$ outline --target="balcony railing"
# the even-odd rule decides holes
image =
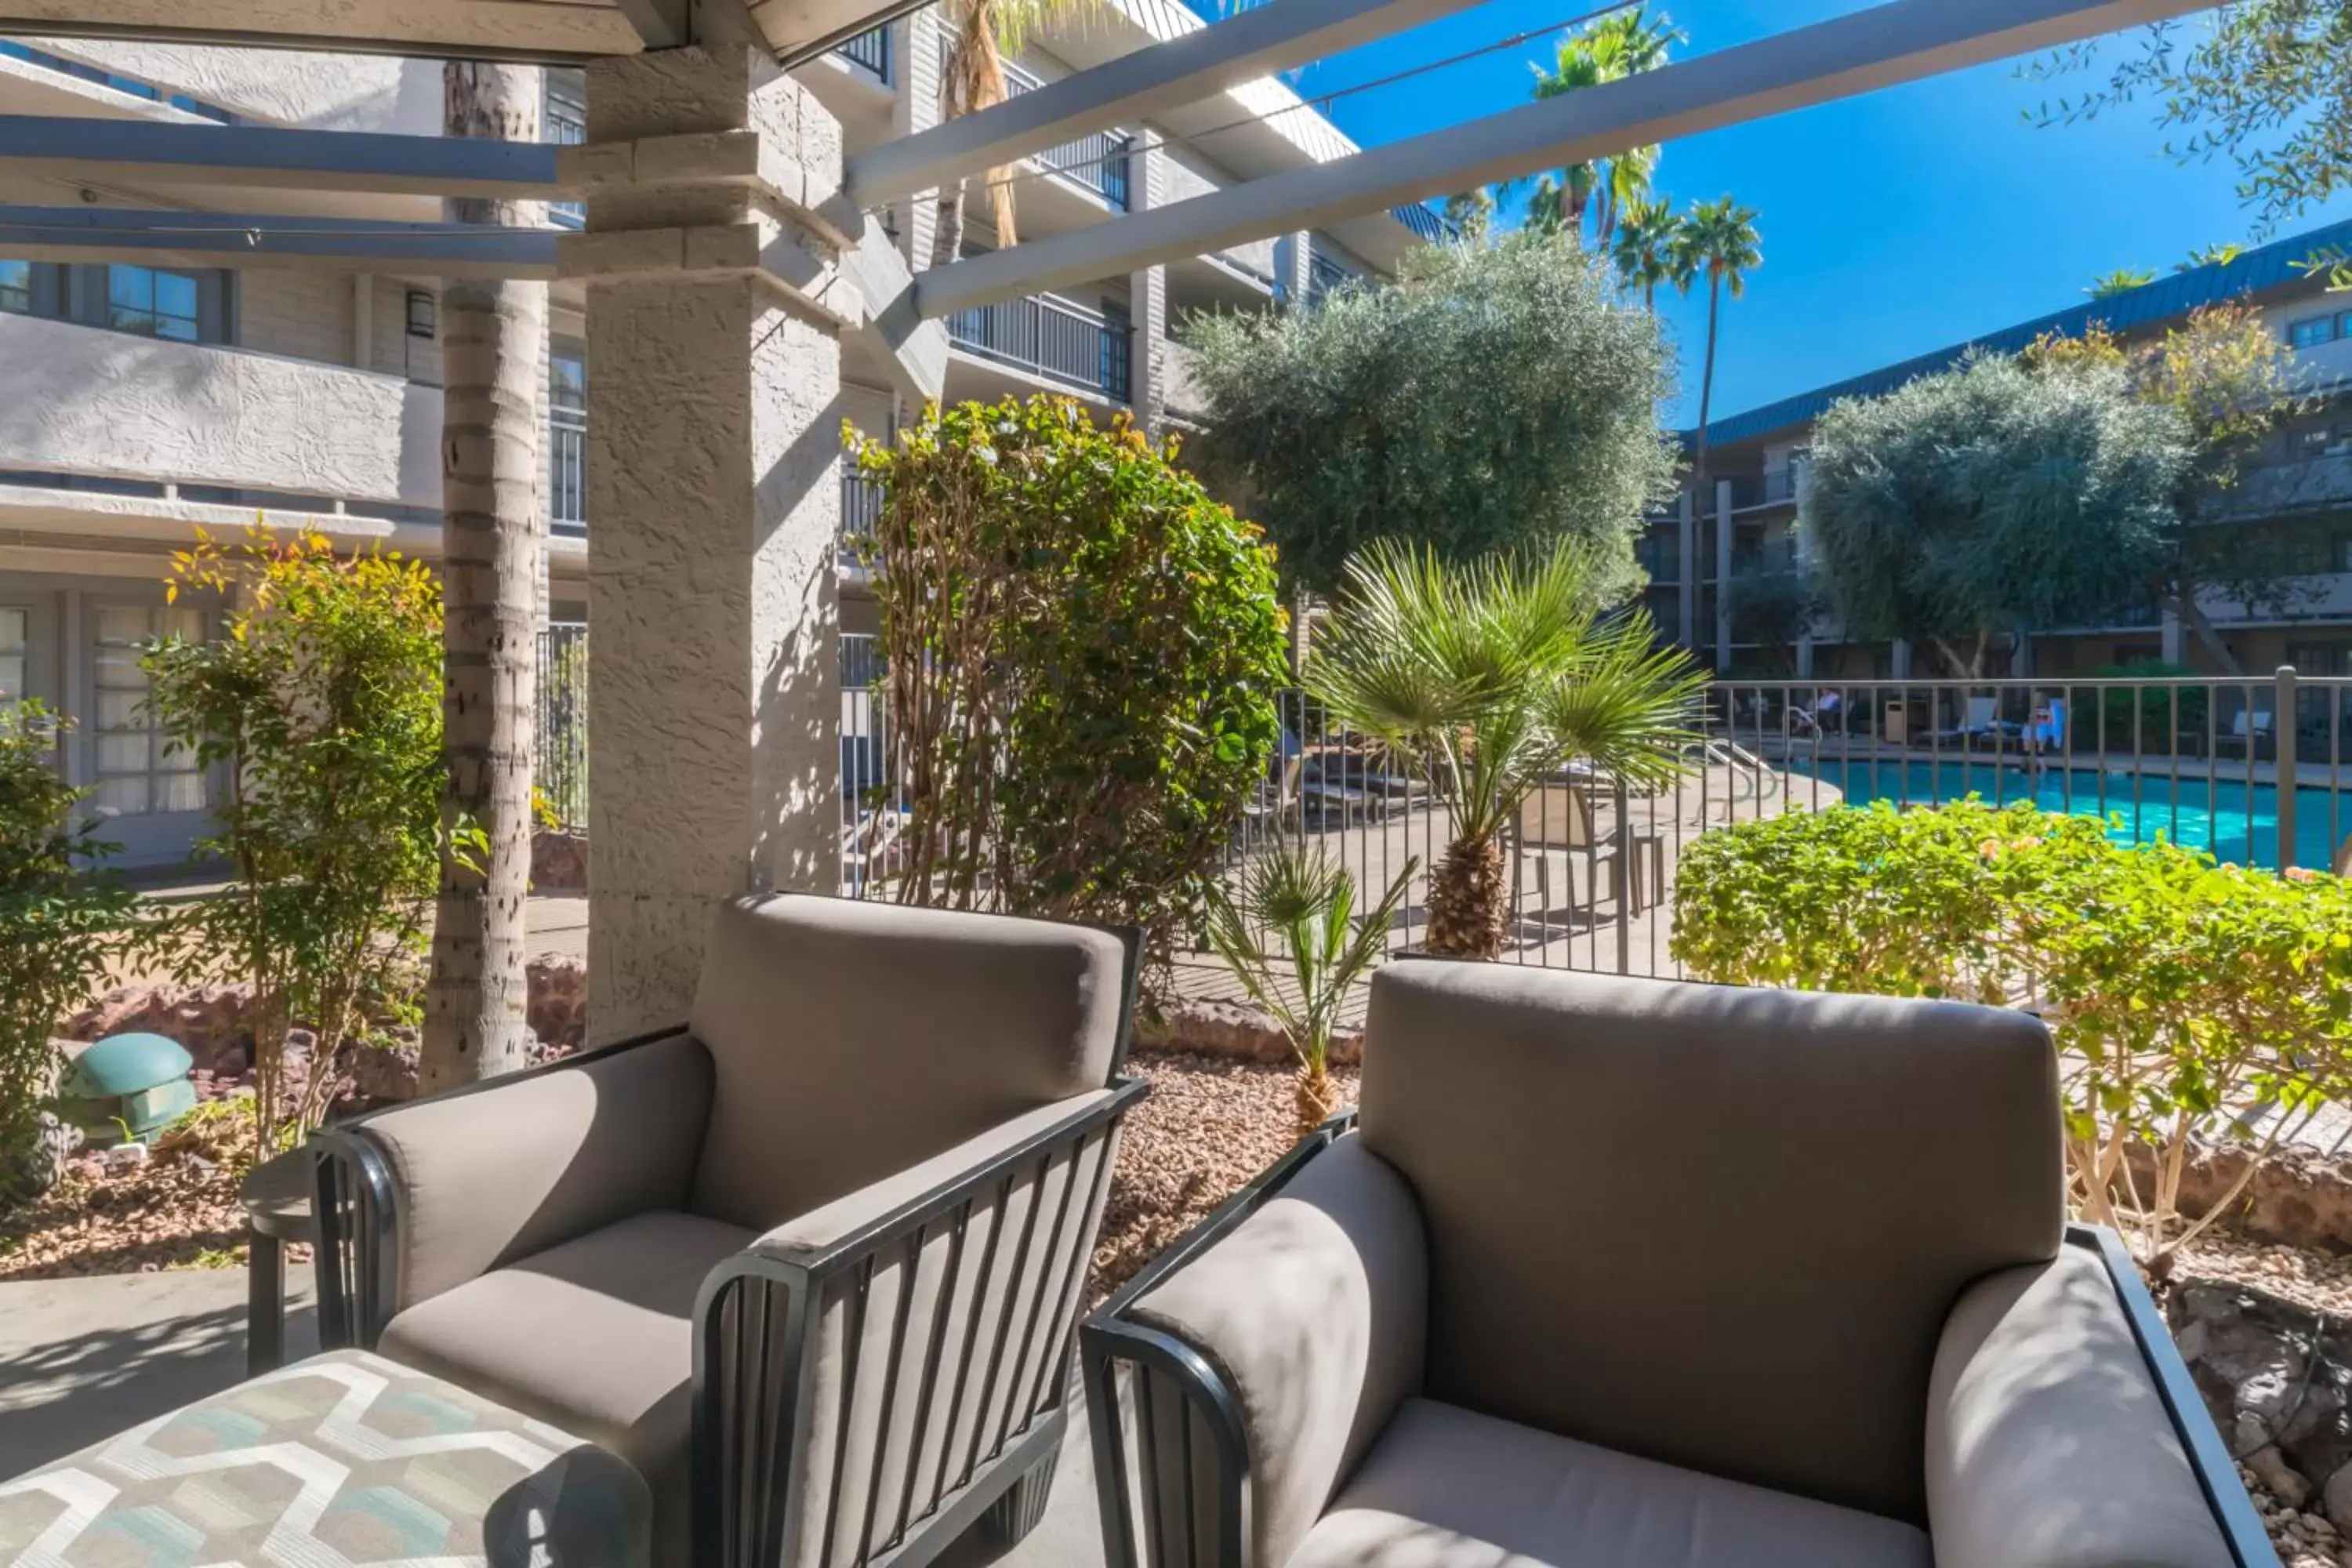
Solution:
[[[1132,136],[1123,131],[1095,132],[1070,142],[1033,154],[1030,161],[1040,167],[1058,173],[1098,193],[1111,208],[1124,211],[1129,207]],[[1014,97],[1043,86],[1043,79],[1024,68],[1009,63],[1003,68],[1007,87]]]
[[[1736,476],[1730,479],[1733,508],[1738,510],[1793,502],[1796,496],[1796,468],[1784,467],[1758,475]]]
[[[871,536],[879,521],[886,493],[882,487],[866,479],[845,460],[841,478],[839,540],[841,560],[845,565],[860,565],[862,543]]]
[[[950,342],[974,354],[1122,402],[1130,397],[1130,325],[1123,315],[1093,310],[1056,296],[1036,294],[953,314],[947,320]]]
[[[878,81],[887,84],[891,80],[891,58],[889,33],[887,26],[875,28],[854,37],[835,49],[835,53],[852,65],[861,68]]]
[[[550,409],[548,432],[550,458],[550,525],[557,530],[580,531],[585,527],[584,468],[586,418],[585,411],[557,406]]]

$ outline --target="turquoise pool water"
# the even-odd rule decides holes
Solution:
[[[1787,764],[1791,773],[1814,776],[1840,788],[1851,804],[1885,800],[1918,804],[1958,800],[1974,793],[1989,802],[2031,802],[2046,810],[2097,816],[2120,816],[2110,835],[2126,843],[2164,839],[2210,851],[2220,859],[2271,867],[2279,865],[2278,791],[2272,785],[2193,773],[2179,777],[2051,766],[2031,773],[2017,766],[1957,759],[1824,759],[1791,758]],[[2295,865],[2324,869],[2332,864],[2335,847],[2352,827],[2352,775],[2344,793],[2306,785],[2296,791]],[[1795,778],[1790,785],[1801,799],[1805,785]]]

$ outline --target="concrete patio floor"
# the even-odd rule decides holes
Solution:
[[[0,1480],[18,1476],[117,1432],[228,1387],[245,1375],[247,1279],[242,1269],[200,1269],[0,1284]],[[1081,1400],[1072,1398],[1072,1424],[1045,1517],[1025,1542],[1006,1552],[974,1530],[937,1560],[948,1568],[1094,1568],[1102,1562],[1089,1444]],[[293,1268],[287,1342],[289,1358],[316,1353],[319,1338],[307,1271]]]

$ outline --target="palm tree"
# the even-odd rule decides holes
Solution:
[[[1720,306],[1727,292],[1734,300],[1744,296],[1746,272],[1762,263],[1754,209],[1738,205],[1728,194],[1713,202],[1695,202],[1672,243],[1671,279],[1685,296],[1703,275],[1708,286],[1708,316],[1694,463],[1694,482],[1703,500],[1707,476],[1707,448],[1712,388],[1718,342]]]
[[[1274,1016],[1300,1061],[1295,1105],[1298,1134],[1307,1137],[1339,1108],[1328,1075],[1329,1044],[1349,994],[1377,960],[1420,862],[1412,857],[1379,903],[1359,921],[1354,919],[1355,879],[1343,864],[1287,837],[1279,837],[1244,868],[1238,897],[1218,883],[1210,892],[1208,935],[1253,1000]],[[1286,988],[1277,971],[1287,966],[1291,985]]]
[[[943,121],[1002,103],[1011,95],[1004,63],[1021,51],[1025,40],[1051,21],[1092,11],[1099,0],[951,0],[943,15],[949,39],[940,65],[940,112]],[[931,264],[941,265],[960,258],[965,226],[965,184],[960,177],[940,187]],[[1001,247],[1017,244],[1011,171],[999,168],[987,171],[983,181],[993,216],[996,242]]]
[[[1545,560],[1491,557],[1462,567],[1444,563],[1433,552],[1384,540],[1349,560],[1342,599],[1307,670],[1307,686],[1337,721],[1363,731],[1424,768],[1453,810],[1452,837],[1430,879],[1427,949],[1434,953],[1486,959],[1499,956],[1507,929],[1507,886],[1499,838],[1530,793],[1575,757],[1638,788],[1662,787],[1679,777],[1705,679],[1678,650],[1656,647],[1648,616],[1639,612],[1604,613],[1582,545],[1566,540]]]
[[[1652,69],[1666,63],[1672,46],[1683,38],[1664,15],[1651,18],[1643,5],[1597,21],[1559,43],[1553,69],[1537,66],[1533,96],[1539,100],[1560,97]],[[1610,158],[1566,165],[1549,187],[1538,185],[1537,198],[1546,204],[1545,220],[1555,220],[1565,232],[1580,239],[1587,210],[1594,211],[1596,246],[1607,249],[1620,214],[1628,203],[1647,194],[1660,151],[1654,145],[1632,149]]]
[[[1618,220],[1612,258],[1621,281],[1629,289],[1640,289],[1645,308],[1654,311],[1656,289],[1675,280],[1674,252],[1681,224],[1666,200],[1643,197],[1627,204]]]
[[[2095,278],[2085,291],[2093,300],[2105,300],[2139,288],[2154,281],[2157,276],[2152,270],[2117,268]]]
[[[547,332],[547,285],[516,280],[448,280],[439,304],[444,367],[445,820],[478,830],[451,837],[443,857],[420,1045],[420,1084],[428,1091],[521,1068],[530,1038],[527,1019],[526,920],[536,747],[537,629],[545,558],[545,517],[537,489]],[[453,60],[445,66],[445,132],[453,136],[537,142],[542,106],[541,70],[532,67]],[[532,226],[543,220],[539,205],[467,196],[446,202],[451,222]]]
[[[1496,202],[1490,186],[1480,185],[1448,196],[1444,205],[1444,216],[1463,239],[1475,243],[1485,238],[1491,226]]]

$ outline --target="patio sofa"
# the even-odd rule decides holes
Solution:
[[[1068,1349],[1124,1111],[1144,1087],[1121,1076],[1138,961],[1133,937],[1051,922],[781,895],[734,901],[719,910],[689,1019],[682,1026],[555,1064],[357,1118],[319,1137],[321,1340],[426,1371],[602,1445],[636,1467],[652,1489],[656,1564],[844,1566],[884,1555],[914,1568],[984,1515],[1016,1537],[1040,1511],[1062,1434]]]
[[[2066,1225],[2053,1045],[2034,1018],[1958,1004],[1751,990],[1426,961],[1392,964],[1373,982],[1358,1118],[1338,1118],[1112,1297],[1080,1331],[1109,1564],[1365,1568],[2230,1568],[2276,1561],[2179,1359],[2115,1238]]]

